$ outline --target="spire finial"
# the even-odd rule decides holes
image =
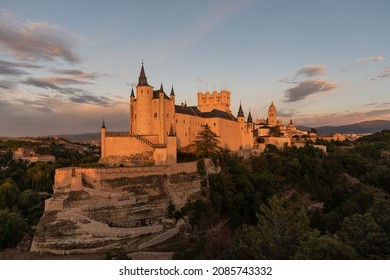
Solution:
[[[172,96],[176,95],[174,93],[174,89],[172,84],[171,92],[170,95]]]
[[[131,97],[135,97],[133,87],[132,88],[131,93]]]
[[[105,122],[104,118],[103,117],[102,128],[102,129],[106,129]]]

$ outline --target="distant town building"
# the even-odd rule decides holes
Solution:
[[[43,155],[35,154],[35,152],[33,151],[31,151],[22,147],[19,147],[13,154],[13,158],[15,161],[18,160],[23,160],[23,161],[32,163],[39,162],[55,162],[55,157],[52,155]]]

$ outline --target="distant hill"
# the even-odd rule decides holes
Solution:
[[[89,133],[77,134],[73,134],[55,135],[66,139],[67,139],[73,142],[87,142],[96,141],[100,141],[101,134],[100,133]]]
[[[374,121],[365,121],[357,123],[339,126],[327,126],[315,127],[319,135],[331,135],[336,133],[347,134],[355,134],[372,133],[379,132],[385,129],[390,129],[390,121],[382,120],[376,120]],[[306,131],[310,130],[310,127],[304,126],[297,126],[298,130]]]

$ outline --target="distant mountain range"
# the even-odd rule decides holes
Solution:
[[[314,127],[319,135],[331,135],[336,133],[347,134],[359,134],[372,133],[379,132],[386,129],[390,129],[390,121],[382,120],[375,120],[373,121],[365,121],[357,123],[339,126],[328,126]],[[302,126],[297,126],[298,129],[304,131],[309,131],[312,127]]]
[[[390,121],[382,120],[376,120],[374,121],[366,121],[353,124],[338,126],[328,126],[314,127],[319,135],[331,135],[336,133],[347,134],[355,134],[372,133],[379,132],[385,129],[390,129]],[[75,142],[81,142],[100,141],[100,133],[85,133],[83,134],[74,134],[56,135]],[[308,131],[313,127],[301,126],[297,126],[298,129],[304,131]]]

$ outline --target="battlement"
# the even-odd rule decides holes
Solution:
[[[222,90],[218,93],[215,89],[213,92],[206,91],[205,93],[201,92],[197,92],[198,102],[198,107],[201,112],[209,112],[215,109],[225,112],[230,111],[230,96],[231,92],[228,90]]]

